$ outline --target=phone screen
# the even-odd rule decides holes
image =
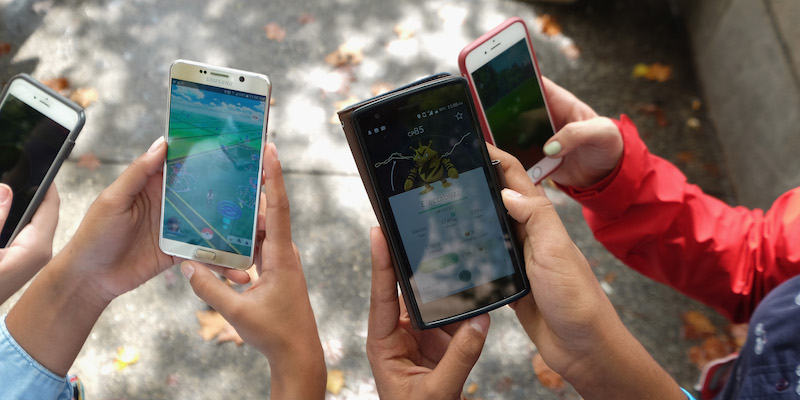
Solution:
[[[496,145],[519,159],[526,168],[531,167],[544,157],[542,148],[547,140],[554,134],[531,56],[525,39],[521,39],[472,73],[472,78]]]
[[[10,212],[0,235],[0,247],[5,247],[43,181],[69,134],[69,129],[62,126],[11,94],[8,94],[0,110],[0,182],[9,185],[13,192],[13,200]]]
[[[232,253],[250,255],[252,251],[260,174],[259,170],[265,119],[266,96],[200,84],[172,78],[171,83],[165,187],[163,238]]]
[[[501,213],[489,184],[488,166],[481,147],[482,137],[471,111],[466,83],[458,82],[385,102],[384,106],[356,116],[379,197],[384,204],[384,211],[394,222],[411,274],[411,282],[419,302],[426,304],[513,275],[515,271],[509,234],[501,223]]]

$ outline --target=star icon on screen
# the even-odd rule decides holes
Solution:
[[[456,119],[458,120],[462,120],[463,118],[463,113],[459,112],[458,111],[455,115]]]

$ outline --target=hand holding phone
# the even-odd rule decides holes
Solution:
[[[541,148],[555,132],[545,92],[527,28],[521,18],[509,19],[464,48],[459,55],[459,65],[462,75],[469,81],[472,95],[478,109],[478,113],[487,141],[508,152],[520,160],[535,182],[542,180],[560,165],[561,158],[546,158]]]
[[[85,115],[82,108],[29,76],[22,74],[14,77],[5,88],[0,98],[0,182],[9,185],[13,192],[13,201],[0,233],[0,248],[7,247],[30,220],[47,192],[49,187],[61,165],[68,156],[85,121]]]
[[[160,248],[166,254],[232,268],[248,269],[253,263],[258,204],[261,190],[261,158],[266,140],[266,131],[271,85],[269,79],[264,75],[178,59],[171,67],[167,123],[168,153],[164,164]]]

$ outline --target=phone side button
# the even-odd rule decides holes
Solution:
[[[200,259],[210,261],[215,259],[216,255],[214,252],[210,251],[203,250],[197,249],[195,252],[195,256]]]

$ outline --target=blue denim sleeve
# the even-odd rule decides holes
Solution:
[[[71,386],[66,377],[61,377],[50,371],[33,359],[16,341],[9,333],[6,326],[6,315],[0,317],[0,384],[3,394],[3,398],[22,400],[52,399],[63,400],[70,400],[73,395]]]

